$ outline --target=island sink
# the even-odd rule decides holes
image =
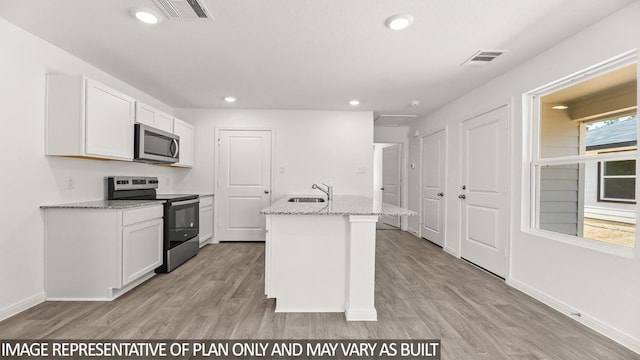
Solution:
[[[288,202],[293,202],[314,203],[324,202],[326,201],[322,198],[318,197],[293,197],[289,199]]]

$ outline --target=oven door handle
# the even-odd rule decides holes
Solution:
[[[185,205],[194,204],[199,202],[199,199],[194,199],[192,200],[187,200],[174,202],[170,202],[169,205],[172,206],[180,206]]]

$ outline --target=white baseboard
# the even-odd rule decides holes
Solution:
[[[568,317],[617,342],[635,352],[640,354],[640,340],[633,337],[628,334],[613,327],[579,310],[572,307],[565,303],[535,289],[515,279],[511,278],[507,281],[507,284],[517,289],[543,303],[562,313]],[[579,313],[581,316],[573,316],[572,313]]]
[[[45,301],[45,296],[44,291],[31,297],[18,302],[2,309],[0,309],[0,321],[4,320],[15,315],[32,307],[41,303]]]
[[[420,237],[420,235],[418,231],[418,230],[410,228],[409,229],[408,227],[406,231],[413,235],[417,237]]]
[[[444,248],[443,246],[443,251],[444,251],[449,254],[457,258],[459,258],[458,252],[456,250],[449,248],[445,246]]]
[[[377,312],[375,308],[370,309],[347,309],[345,312],[345,317],[347,321],[377,321]]]

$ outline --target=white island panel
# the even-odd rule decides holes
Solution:
[[[271,257],[269,275],[270,282],[269,297],[276,297],[276,312],[345,312],[345,290],[347,233],[348,223],[344,216],[326,216],[321,218],[314,216],[269,216],[267,220],[270,224],[270,232],[272,236],[268,244]]]

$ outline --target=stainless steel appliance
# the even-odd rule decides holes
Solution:
[[[135,135],[134,140],[134,161],[152,163],[174,163],[179,161],[179,136],[141,124],[135,124],[134,131]]]
[[[197,254],[199,249],[199,196],[191,194],[157,194],[158,181],[157,177],[137,177],[115,176],[107,178],[107,199],[112,200],[156,200],[164,202],[163,265],[157,268],[155,272],[170,272]]]

